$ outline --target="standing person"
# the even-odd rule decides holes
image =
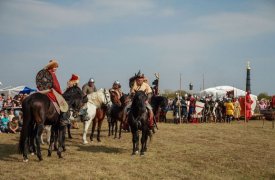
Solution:
[[[146,106],[149,111],[149,128],[152,129],[153,129],[154,124],[152,107],[151,107],[150,103],[152,95],[152,90],[150,86],[145,82],[144,83],[145,78],[143,73],[142,75],[140,72],[136,75],[136,78],[133,85],[130,90],[130,93],[132,97],[133,97],[136,92],[141,91],[145,92],[145,93],[147,96]],[[148,82],[148,79],[147,80]]]
[[[238,122],[240,117],[241,108],[238,98],[236,98],[234,104],[234,117]]]
[[[252,114],[251,110],[252,110],[251,106],[253,103],[253,101],[250,96],[250,91],[247,91],[247,93],[245,97],[245,106],[246,110],[245,115],[247,120],[250,120],[251,116],[252,118]]]
[[[226,122],[229,123],[230,123],[234,115],[234,106],[232,102],[231,103],[231,99],[228,99],[227,102],[226,101],[224,105],[226,109]]]
[[[192,115],[195,113],[195,109],[196,105],[195,107],[196,103],[196,99],[192,96],[194,95],[189,94],[189,105],[188,118],[188,122],[191,122]]]
[[[88,82],[87,83],[83,85],[82,90],[82,91],[84,94],[85,95],[91,94],[92,92],[96,92],[97,90],[96,85],[95,87],[95,82],[93,78],[90,78]]]

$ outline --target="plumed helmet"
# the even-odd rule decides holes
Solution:
[[[90,78],[88,82],[90,82],[94,83],[95,82],[93,78]]]
[[[144,74],[142,74],[140,70],[139,71],[136,75],[137,78],[144,78]]]

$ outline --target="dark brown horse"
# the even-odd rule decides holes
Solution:
[[[122,125],[124,128],[128,129],[127,126],[128,125],[126,121],[126,114],[125,114],[127,110],[125,110],[126,107],[130,100],[130,96],[125,94],[124,93],[120,99],[119,96],[116,92],[110,92],[112,103],[113,103],[111,108],[110,113],[108,118],[109,132],[108,136],[113,135],[114,133],[114,138],[117,138],[118,122],[119,121],[120,121],[119,130],[119,138],[121,138]],[[115,129],[115,135],[114,132],[114,127]]]
[[[168,99],[166,97],[162,96],[152,96],[151,101],[151,106],[152,106],[155,119],[156,122],[164,122],[162,121],[166,122],[166,116],[168,109]]]
[[[23,158],[26,163],[28,160],[27,154],[28,149],[37,153],[38,160],[42,160],[41,150],[40,146],[41,140],[41,135],[45,124],[46,125],[52,125],[52,129],[51,144],[49,145],[48,154],[50,157],[52,149],[54,140],[58,140],[58,148],[57,153],[60,158],[62,157],[61,153],[65,148],[65,138],[66,122],[70,115],[70,112],[64,113],[58,113],[55,108],[53,104],[47,96],[47,95],[39,93],[35,93],[25,98],[22,104],[23,118],[23,126],[20,135],[19,148],[19,152],[23,154]],[[80,102],[82,101],[82,93],[80,88],[76,86],[72,87],[67,89],[63,95],[67,102],[70,108],[71,107],[81,106]]]
[[[144,152],[147,151],[147,143],[148,137],[151,137],[150,132],[148,120],[149,116],[148,111],[146,107],[145,101],[147,100],[147,97],[143,91],[139,91],[134,95],[131,107],[131,109],[128,116],[128,121],[131,128],[132,135],[133,149],[132,155],[134,155],[138,153],[139,149],[139,130],[143,131],[142,132],[141,143],[141,148],[140,155],[144,155]]]

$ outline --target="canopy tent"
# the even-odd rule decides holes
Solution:
[[[240,97],[240,96],[244,97],[246,94],[247,93],[243,90],[230,86],[215,86],[217,87],[212,87],[201,91],[200,94],[201,96],[212,95],[214,99],[219,98],[226,97],[227,92],[232,91],[234,92],[234,97]],[[256,106],[257,96],[252,94],[250,96],[253,101],[253,104],[251,106],[253,112]]]
[[[15,97],[13,96],[20,94],[18,93],[26,94],[30,94],[31,92],[35,92],[38,90],[34,89],[24,86],[18,86],[16,87],[11,88],[11,87],[0,89],[0,94],[5,94],[3,95],[8,96]]]

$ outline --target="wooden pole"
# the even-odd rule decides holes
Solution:
[[[180,120],[179,118],[180,122],[181,123],[182,123],[181,112],[181,99],[180,101],[181,93],[181,72],[180,75],[180,90],[178,99],[179,101],[179,116]]]

